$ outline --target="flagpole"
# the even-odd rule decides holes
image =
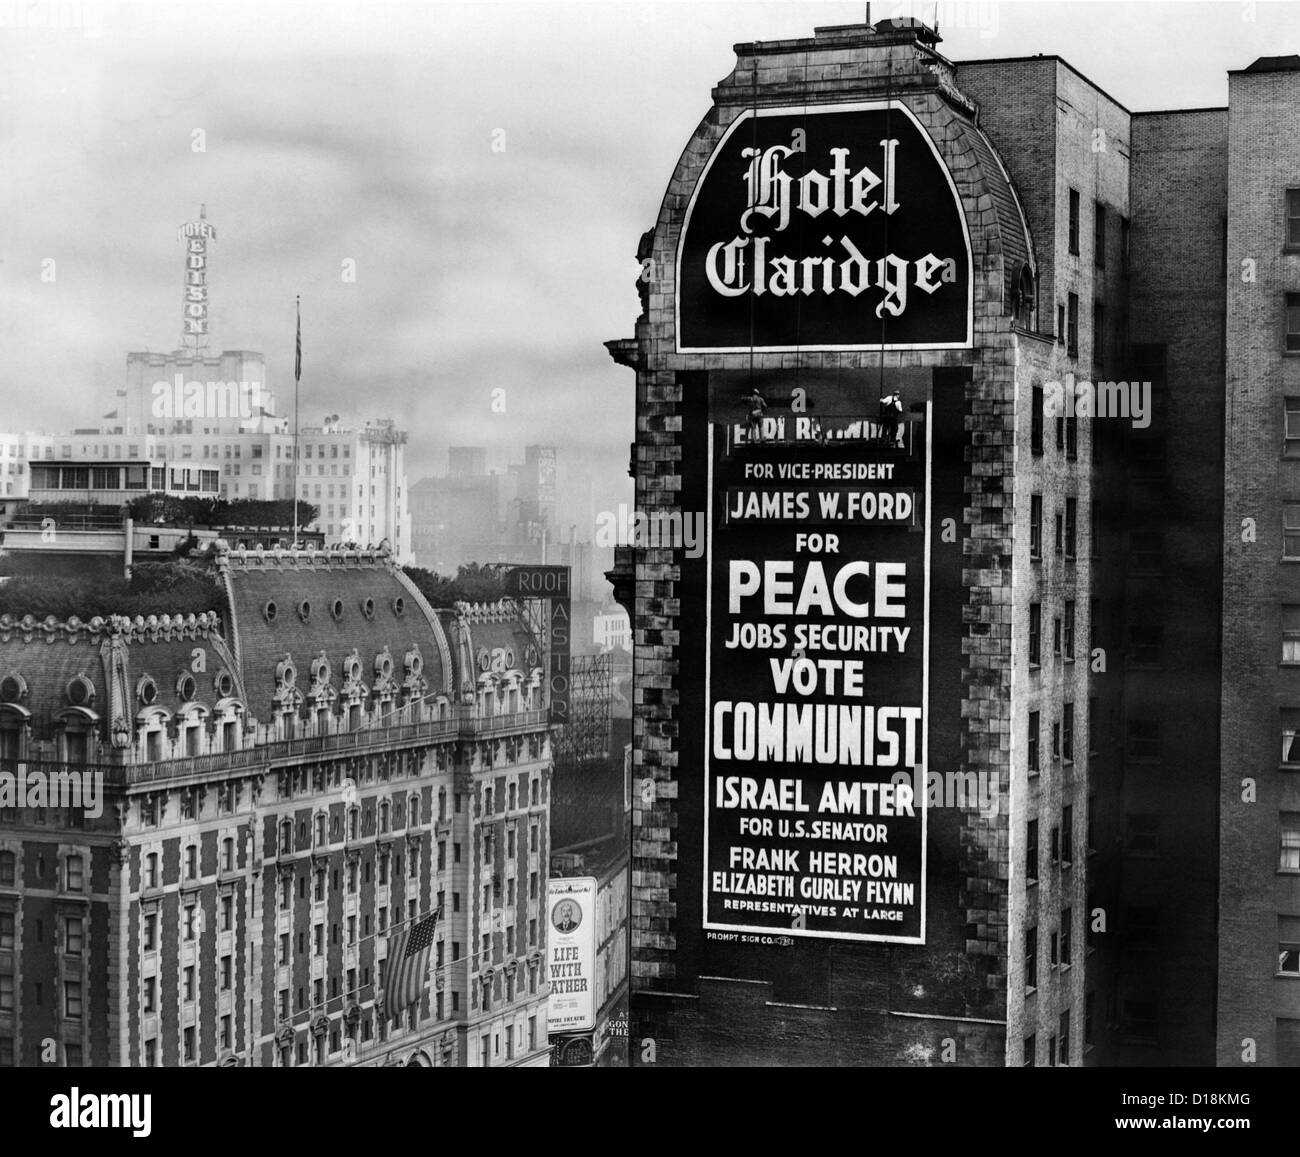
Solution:
[[[292,499],[293,517],[293,529],[292,548],[297,551],[299,544],[298,492],[299,448],[299,385],[301,370],[301,329],[300,296],[296,296],[296,316],[297,322],[295,356],[295,380]]]

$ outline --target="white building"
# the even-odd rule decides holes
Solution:
[[[631,649],[631,631],[629,617],[625,610],[619,609],[615,611],[595,615],[593,619],[593,641],[603,652],[616,648]]]
[[[28,433],[0,433],[0,499],[20,500],[28,497],[31,476],[30,462],[52,457],[53,438],[49,435]]]

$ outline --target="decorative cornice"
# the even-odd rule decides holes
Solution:
[[[60,620],[51,615],[39,620],[30,614],[18,618],[9,614],[0,615],[0,641],[8,642],[17,635],[28,643],[39,637],[49,644],[61,638],[72,644],[84,640],[95,644],[104,639],[120,639],[126,643],[149,641],[171,641],[201,638],[220,637],[222,616],[214,610],[197,613],[140,616],[96,616],[86,621],[74,615],[65,620]]]
[[[513,598],[503,598],[493,603],[473,603],[459,600],[452,605],[458,616],[470,623],[489,623],[516,622],[521,620],[520,609]]]
[[[246,549],[232,548],[223,540],[218,540],[214,551],[218,567],[230,572],[237,570],[245,573],[276,571],[284,572],[392,568],[391,551],[385,543],[363,549],[321,549],[311,546],[299,549],[279,548],[266,549],[259,547]]]

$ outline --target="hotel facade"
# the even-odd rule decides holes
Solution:
[[[743,44],[674,171],[657,218],[638,246],[642,311],[632,338],[606,343],[614,360],[636,371],[636,508],[669,516],[706,511],[710,545],[699,560],[670,545],[620,548],[612,576],[635,640],[631,1048],[634,1063],[1145,1065],[1234,1063],[1249,1036],[1255,1063],[1283,1063],[1299,1017],[1300,908],[1288,894],[1300,805],[1285,795],[1289,710],[1285,564],[1250,571],[1256,594],[1236,605],[1243,519],[1233,495],[1249,437],[1271,447],[1249,511],[1286,558],[1286,401],[1300,162],[1286,131],[1297,115],[1298,58],[1265,59],[1232,76],[1230,109],[1132,112],[1057,56],[949,62],[918,20],[819,29],[809,39]],[[1255,282],[1238,284],[1241,260],[1258,252]],[[1248,776],[1260,801],[1233,808]],[[1281,632],[1282,666],[1264,658]]]

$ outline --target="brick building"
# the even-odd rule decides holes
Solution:
[[[812,931],[800,916],[759,949],[719,929],[708,840],[718,743],[716,622],[726,593],[716,556],[733,512],[713,521],[706,559],[663,545],[620,549],[611,577],[631,616],[635,639],[631,1055],[659,1063],[1006,1064],[1210,1064],[1215,1035],[1219,646],[1223,463],[1223,219],[1230,211],[1223,110],[1134,114],[1056,56],[949,63],[934,32],[913,19],[819,30],[809,39],[736,45],[737,62],[681,157],[653,228],[641,239],[642,311],[633,338],[607,343],[614,359],[636,371],[637,425],[632,464],[638,509],[668,515],[716,509],[713,479],[801,413],[875,415],[877,401],[900,395],[913,436],[929,436],[925,585],[926,735],[915,771],[968,774],[992,787],[992,809],[942,795],[924,812],[921,935],[871,938]],[[855,111],[916,122],[947,174],[970,244],[970,325],[963,340],[925,341],[942,299],[919,257],[908,317],[850,341],[818,338],[817,294],[834,291],[816,243],[832,244],[827,158],[814,126]],[[711,344],[707,323],[726,307],[691,278],[693,221],[715,219],[710,172],[737,173],[741,231],[703,256],[712,292],[750,307],[734,315],[731,341]],[[833,212],[863,205],[892,215],[883,237],[907,246],[908,202],[935,204],[885,141],[884,168],[862,169]],[[865,119],[830,155],[846,178],[879,134]],[[803,216],[813,255],[782,267],[766,253]],[[758,286],[765,259],[768,295],[800,295],[792,338],[775,336],[784,316]],[[905,466],[889,425],[857,457]],[[742,395],[757,388],[763,401],[745,434]],[[733,128],[749,146],[740,164],[727,149]],[[1094,389],[1092,383],[1149,383],[1149,389]],[[1283,299],[1275,295],[1265,319],[1277,330]],[[1234,73],[1234,86],[1284,81]],[[794,130],[779,145],[766,124]],[[780,448],[777,469],[798,456]]]
[[[1222,782],[1220,787],[1218,1064],[1300,1065],[1300,965],[1297,953],[1300,931],[1300,802],[1295,739],[1300,712],[1299,652],[1300,592],[1294,567],[1300,551],[1295,528],[1300,525],[1300,255],[1300,154],[1294,139],[1300,116],[1300,56],[1262,58],[1246,69],[1229,73],[1229,103],[1204,130],[1205,171],[1225,194],[1226,234],[1222,258],[1226,271],[1226,452],[1228,460],[1223,516],[1223,621]]]
[[[0,619],[0,765],[8,775],[42,772],[98,777],[104,792],[98,808],[17,806],[5,810],[0,835],[0,1063],[112,1066],[401,1064],[438,1067],[547,1063],[545,949],[550,745],[539,650],[512,603],[434,611],[384,552],[231,551],[216,556],[221,595],[210,611],[139,619]],[[395,1020],[384,1010],[382,977],[391,931],[440,911],[423,995]],[[499,648],[506,660],[500,671],[479,660]]]

